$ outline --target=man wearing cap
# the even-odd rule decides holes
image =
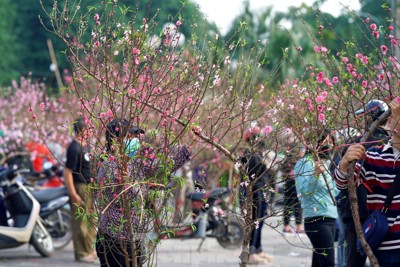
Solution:
[[[339,197],[339,201],[340,205],[338,210],[345,226],[345,249],[346,251],[345,256],[347,263],[346,267],[364,267],[366,260],[366,256],[362,256],[357,249],[357,237],[351,207],[351,202],[349,198],[348,189],[341,190]],[[388,110],[388,105],[380,100],[371,100],[362,108],[354,112],[358,116],[364,116],[365,120],[365,130],[369,129],[373,122],[375,122],[384,112]],[[387,131],[384,129],[387,122],[385,119],[371,134],[367,141],[363,144],[366,150],[372,147],[383,144],[387,140],[389,135]],[[367,196],[368,190],[362,182],[357,188],[357,192],[359,212],[361,223],[362,223],[368,218]],[[348,143],[359,143],[361,137],[359,137],[354,140],[348,140]],[[342,154],[343,156],[347,150],[347,145]],[[336,161],[336,166],[339,164]],[[336,181],[337,184],[341,182]]]

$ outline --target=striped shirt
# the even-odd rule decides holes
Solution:
[[[390,140],[387,144],[370,148],[367,151],[364,158],[358,162],[356,166],[355,176],[358,186],[362,181],[368,189],[367,202],[368,209],[370,213],[375,210],[381,210],[392,185],[394,179],[400,171],[400,152],[392,146]],[[400,191],[398,188],[386,214],[388,218],[389,227],[389,231],[384,240],[381,244],[378,250],[387,250],[400,249]],[[341,171],[337,168],[335,171],[335,179],[338,189],[347,189],[348,183],[347,185],[346,173]]]

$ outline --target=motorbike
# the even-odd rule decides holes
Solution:
[[[18,182],[16,178],[21,174],[19,170],[1,168],[0,171],[0,186],[2,190],[0,197],[0,249],[14,248],[28,243],[32,245],[39,254],[44,257],[50,257],[54,250],[53,242],[51,236],[44,226],[40,214],[40,204],[25,187],[22,183]]]
[[[72,220],[69,208],[69,197],[68,192],[65,186],[49,187],[43,187],[39,189],[30,184],[29,188],[32,195],[39,203],[41,207],[40,210],[40,215],[43,220],[43,224],[50,234],[53,240],[54,249],[59,250],[66,246],[72,239],[71,219]],[[56,166],[49,166],[41,173],[30,173],[28,176],[32,179],[38,180],[43,179],[50,181],[57,179],[59,171]],[[26,180],[25,183],[29,184]]]
[[[216,238],[217,242],[224,248],[236,248],[241,246],[244,236],[244,224],[243,219],[236,215],[232,214],[226,214],[220,205],[223,203],[223,199],[232,193],[232,190],[222,187],[208,191],[198,192],[190,192],[186,194],[186,198],[191,201],[195,218],[191,224],[180,226],[182,227],[165,226],[164,232],[162,237],[182,239],[201,238],[202,240],[198,248],[199,251],[206,237]]]

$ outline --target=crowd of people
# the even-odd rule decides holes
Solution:
[[[360,220],[361,225],[372,211],[381,209],[396,174],[400,172],[400,125],[400,104],[395,100],[388,105],[380,100],[372,100],[355,113],[365,119],[366,131],[376,120],[381,122],[364,143],[359,143],[362,135],[352,136],[348,134],[342,145],[338,146],[337,132],[325,129],[317,133],[318,139],[305,145],[303,140],[290,131],[281,152],[271,153],[261,135],[261,130],[254,126],[245,134],[246,148],[239,159],[245,170],[241,177],[238,203],[243,214],[249,214],[257,226],[252,228],[250,239],[248,264],[266,264],[274,261],[273,257],[264,252],[263,247],[268,241],[262,241],[263,222],[268,216],[268,206],[272,204],[270,194],[275,190],[277,183],[283,184],[283,217],[282,234],[306,235],[312,245],[312,267],[365,267],[367,257],[357,249],[357,238],[348,190],[348,170],[350,163],[357,162],[355,174]],[[134,262],[136,266],[143,266],[146,259],[143,233],[148,232],[139,214],[135,214],[135,206],[128,214],[124,209],[127,199],[136,199],[148,190],[141,183],[144,179],[157,176],[160,169],[147,167],[139,157],[142,149],[153,149],[148,147],[142,147],[141,139],[145,131],[123,119],[110,121],[105,130],[104,137],[107,157],[102,157],[96,178],[92,175],[87,141],[91,136],[91,131],[84,119],[78,118],[73,124],[75,135],[65,152],[64,180],[69,193],[73,218],[72,228],[75,260],[94,263],[100,261],[100,266],[129,266]],[[388,211],[389,231],[375,253],[381,267],[400,266],[400,213],[397,202],[400,195],[398,191]],[[27,148],[30,154],[34,171],[41,172],[45,162],[57,163],[46,145],[29,141]],[[170,172],[173,173],[191,160],[191,153],[185,145],[180,145],[171,150]],[[197,164],[190,172],[192,174],[194,187],[208,190],[208,164]],[[127,165],[122,174],[115,157],[120,153],[117,140],[123,140]],[[89,185],[95,182],[106,188],[101,192],[103,200],[96,199]],[[95,206],[102,212],[97,221],[88,220],[84,213],[92,214]],[[121,183],[121,175],[137,185],[129,188],[114,185]],[[390,120],[378,120],[390,107],[391,113]],[[252,198],[250,206],[245,205],[245,198]],[[291,225],[292,214],[296,224]],[[120,220],[128,215],[128,220]]]

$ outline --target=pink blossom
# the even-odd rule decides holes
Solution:
[[[334,76],[332,79],[332,83],[336,83],[335,84],[339,82],[339,80],[337,76]]]
[[[265,135],[267,135],[272,131],[272,127],[267,125],[263,130],[264,130]]]
[[[193,102],[193,100],[192,96],[188,96],[187,99],[187,103],[189,103],[189,104]]]
[[[320,47],[321,53],[326,53],[328,50],[326,47],[322,46]]]
[[[311,99],[307,98],[309,99],[307,99],[304,101],[308,104],[311,104]]]
[[[367,88],[368,84],[369,83],[365,80],[363,80],[362,83],[362,87]]]
[[[373,31],[373,35],[377,38],[375,39],[379,39],[380,33],[379,35],[379,31]]]
[[[319,30],[323,30],[324,28],[324,26],[323,25],[319,25]]]
[[[378,30],[377,29],[377,25],[375,23],[371,23],[373,24],[370,24],[370,29],[374,31]]]
[[[343,63],[347,63],[349,61],[348,57],[343,57],[342,60]]]
[[[358,59],[362,58],[363,55],[361,53],[357,53],[356,55],[356,59]]]
[[[37,116],[34,114],[32,114],[32,119],[35,120],[37,119]]]
[[[318,120],[322,122],[323,120],[324,122],[326,118],[324,113],[320,113],[318,116]]]
[[[45,108],[45,103],[43,102],[41,102],[40,105],[41,110],[44,110]]]
[[[364,22],[369,23],[370,19],[369,17],[364,20],[366,21]]]
[[[318,83],[322,83],[323,81],[324,76],[324,72],[319,72],[316,79]]]
[[[308,110],[310,111],[314,110],[314,109],[313,105],[309,105]]]
[[[388,51],[388,47],[384,45],[380,45],[382,46],[380,47],[383,54],[386,55],[387,51]]]
[[[387,28],[391,31],[395,30],[394,29],[394,26],[392,25],[391,25]]]
[[[136,94],[136,92],[135,88],[131,88],[131,90],[130,88],[128,92],[130,92],[128,93],[132,95]]]
[[[134,47],[132,50],[132,53],[135,55],[139,55],[140,54],[140,50],[138,48]]]
[[[368,64],[368,62],[369,58],[367,56],[363,56],[361,59],[361,62],[364,64]]]
[[[315,100],[317,103],[321,103],[326,99],[324,97],[320,95],[321,96],[317,96]]]
[[[380,80],[384,80],[385,78],[384,74],[381,74],[378,76]]]
[[[177,25],[178,27],[182,24],[180,20],[179,19],[176,23],[176,27]]]
[[[398,45],[398,40],[395,38],[394,38],[390,40],[391,43],[396,46]]]
[[[396,99],[396,101],[399,105],[400,103],[400,96],[397,96]]]
[[[323,80],[325,82],[326,86],[330,87],[331,85],[332,87],[332,84],[330,80],[328,80],[330,79],[325,77]]]
[[[297,49],[300,53],[303,49],[301,46],[298,46]]]
[[[322,105],[318,105],[317,108],[317,109],[319,112],[323,112],[324,111],[324,107]]]
[[[321,94],[322,97],[325,98],[328,96],[328,92],[327,91],[323,91]]]
[[[318,46],[314,46],[314,52],[317,53],[319,52],[319,47]]]
[[[98,21],[100,18],[98,14],[95,14],[93,18],[95,21]]]
[[[100,46],[100,42],[99,41],[95,41],[97,42],[94,42],[93,46],[95,47],[99,47]]]
[[[171,70],[171,71],[175,68],[172,66],[173,65],[169,66],[169,70]]]
[[[28,110],[29,113],[32,113],[33,111],[32,107],[29,107]]]

